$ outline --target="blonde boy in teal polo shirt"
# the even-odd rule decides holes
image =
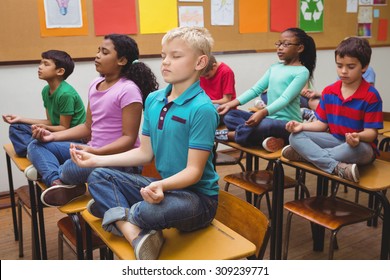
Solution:
[[[150,94],[145,103],[144,120],[140,147],[121,154],[105,156],[98,156],[74,149],[71,150],[72,159],[81,167],[118,166],[135,166],[144,165],[154,160],[162,179],[158,180],[144,177],[138,174],[130,174],[107,168],[97,168],[88,178],[89,190],[94,199],[88,205],[88,209],[93,215],[103,217],[102,226],[108,231],[118,235],[122,235],[132,244],[137,259],[157,259],[164,240],[161,229],[173,227],[183,231],[192,231],[209,225],[215,216],[218,203],[218,176],[212,164],[214,134],[220,119],[209,98],[199,85],[199,78],[202,71],[207,65],[213,41],[207,29],[192,27],[183,27],[170,30],[162,39],[162,62],[161,71],[165,82],[169,83],[168,87]]]

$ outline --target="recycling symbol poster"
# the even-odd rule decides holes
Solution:
[[[300,0],[299,24],[301,29],[305,30],[307,32],[323,32],[323,21],[324,3],[323,5],[324,0]]]

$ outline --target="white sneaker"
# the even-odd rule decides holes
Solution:
[[[33,165],[31,165],[27,167],[24,171],[24,173],[28,180],[33,181],[37,181],[39,176],[39,175],[36,169]]]

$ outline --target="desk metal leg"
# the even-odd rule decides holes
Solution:
[[[34,240],[31,241],[34,242],[33,248],[35,249],[35,255],[36,259],[41,259],[41,254],[40,247],[38,223],[37,215],[36,196],[35,185],[33,181],[28,180],[30,199],[31,207],[31,211],[32,227],[34,239]]]
[[[324,246],[325,228],[316,224],[311,224],[312,233],[313,239],[313,251],[316,251],[321,252],[324,250]],[[329,181],[328,179],[321,176],[317,176],[317,196],[326,196],[328,193],[328,185]]]
[[[273,189],[272,204],[273,212],[272,210],[271,233],[271,237],[270,260],[276,260],[274,259],[280,260],[282,257],[282,245],[283,223],[283,215],[284,193],[284,171],[280,159],[275,162],[273,173]]]
[[[386,260],[390,259],[390,206],[389,201],[386,196],[383,192],[378,192],[375,194],[382,204],[384,213],[383,220],[382,233],[381,248],[380,259],[385,260]]]
[[[73,224],[75,228],[76,234],[76,246],[77,256],[78,260],[82,260],[84,259],[83,244],[83,238],[82,234],[83,234],[81,226],[80,221],[79,215],[76,213],[74,213],[69,215],[72,220]],[[92,243],[92,236],[91,234],[88,236],[86,236],[86,239],[87,245],[90,240]],[[91,247],[92,248],[92,244]],[[92,253],[92,249],[91,250]]]
[[[40,198],[41,196],[41,188],[38,186],[36,186],[37,207],[39,223],[40,234],[41,250],[42,258],[43,260],[47,260],[46,237],[45,234],[44,218],[43,205]]]
[[[86,242],[86,257],[88,260],[92,260],[93,259],[92,250],[93,252],[92,245],[92,232],[91,228],[87,222],[85,222],[85,226]]]
[[[254,156],[248,153],[246,153],[246,171],[252,171],[253,169],[253,164]],[[245,192],[246,196],[246,201],[251,204],[252,204],[252,193],[251,193],[248,191]],[[254,199],[254,203],[255,202],[258,200]]]
[[[14,188],[12,172],[12,168],[10,158],[8,154],[6,152],[6,160],[8,177],[9,185],[9,191],[11,203],[12,218],[13,220],[14,235],[15,241],[18,241],[19,240],[18,231],[17,221],[16,206]]]

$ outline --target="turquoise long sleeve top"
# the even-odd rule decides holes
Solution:
[[[280,62],[271,66],[263,76],[253,87],[246,91],[237,98],[242,106],[251,100],[259,96],[265,90],[267,90],[267,94],[268,102],[266,108],[268,111],[268,118],[283,120],[287,121],[294,120],[302,122],[300,110],[300,93],[307,82],[309,77],[309,72],[307,68],[303,66],[293,66],[285,65]]]

